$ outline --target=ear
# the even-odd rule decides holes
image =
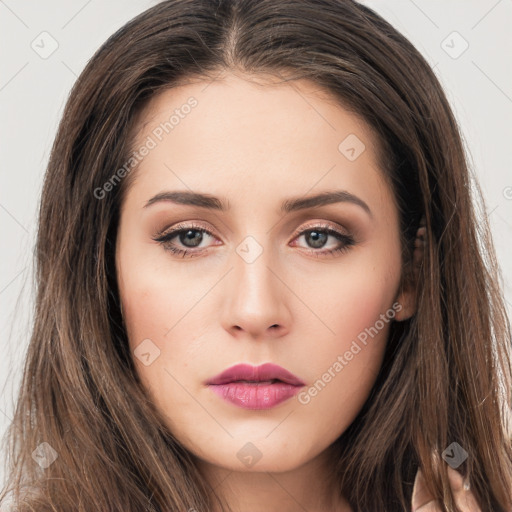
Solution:
[[[417,286],[419,274],[419,270],[423,261],[426,242],[426,230],[424,217],[422,217],[419,227],[417,231],[414,246],[412,269],[411,275],[402,283],[398,294],[396,300],[403,308],[395,313],[395,320],[400,321],[407,320],[415,314],[417,306],[416,300],[417,294]]]

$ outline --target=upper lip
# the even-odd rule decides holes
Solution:
[[[247,364],[238,364],[227,369],[207,382],[208,385],[220,385],[237,381],[266,381],[275,379],[292,385],[299,386],[306,385],[301,380],[290,372],[280,366],[271,363],[267,363],[259,366],[254,366]]]

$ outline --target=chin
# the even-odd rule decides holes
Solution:
[[[307,452],[300,453],[292,447],[283,445],[282,441],[277,441],[275,445],[268,441],[265,442],[256,440],[253,442],[248,441],[231,443],[222,452],[210,453],[206,456],[199,456],[201,460],[215,466],[223,468],[230,471],[243,472],[284,472],[291,471],[303,465],[314,456],[310,457]]]

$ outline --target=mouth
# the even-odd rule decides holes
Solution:
[[[305,385],[300,379],[280,366],[268,363],[257,367],[246,365],[237,365],[226,370],[206,383],[212,391],[226,401],[238,407],[253,410],[270,409],[296,395],[301,387]]]

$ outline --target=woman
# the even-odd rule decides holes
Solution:
[[[497,279],[497,267],[485,219],[477,228],[464,152],[458,127],[438,80],[417,50],[375,12],[352,1],[176,0],[162,2],[131,21],[108,40],[87,65],[70,95],[51,155],[42,196],[37,247],[37,310],[16,415],[10,430],[12,467],[7,491],[21,497],[16,510],[379,511],[512,511],[512,449],[505,419],[510,406],[511,367],[507,348],[510,332]]]

